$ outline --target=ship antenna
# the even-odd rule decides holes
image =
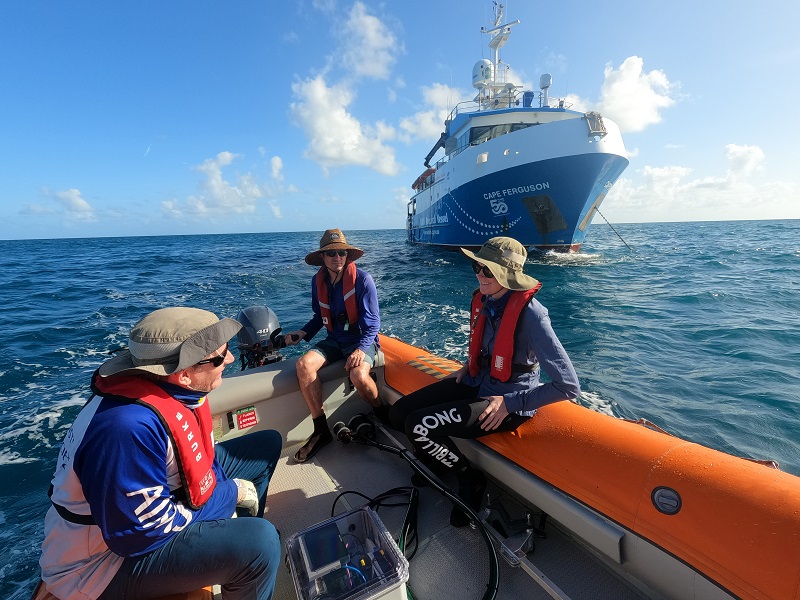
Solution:
[[[499,54],[500,50],[507,42],[511,32],[511,27],[520,23],[519,19],[501,26],[504,5],[494,2],[495,21],[494,26],[488,30],[485,27],[481,27],[481,33],[488,33],[491,37],[489,46],[493,51],[492,64],[493,62],[492,84],[490,88],[491,97],[494,98],[499,87],[497,79],[500,62]]]
[[[606,218],[600,211],[599,208],[595,208],[596,212],[603,218],[612,230],[620,239],[627,248],[633,252],[633,250],[625,241],[622,237]]]

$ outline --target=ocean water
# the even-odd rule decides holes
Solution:
[[[538,297],[549,310],[556,331],[575,364],[583,389],[581,404],[624,418],[646,418],[675,435],[736,455],[779,461],[783,470],[800,476],[800,444],[797,433],[800,411],[800,221],[735,222],[619,225],[615,228],[630,250],[609,226],[594,224],[581,253],[573,255],[530,255],[525,271],[544,282]],[[276,312],[285,332],[303,325],[310,315],[309,286],[314,269],[304,264],[304,254],[316,248],[321,232],[297,233],[19,241],[0,241],[0,329],[2,336],[0,371],[0,598],[28,599],[38,577],[38,554],[48,502],[46,494],[60,440],[88,396],[88,379],[110,350],[124,345],[131,325],[150,310],[169,305],[197,306],[230,317],[250,305],[267,305]],[[466,258],[456,252],[407,245],[402,230],[346,231],[349,241],[367,252],[358,263],[372,274],[378,286],[383,332],[459,360],[465,358],[468,302],[476,283]]]

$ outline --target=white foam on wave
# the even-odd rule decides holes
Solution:
[[[89,357],[101,357],[105,359],[109,358],[108,350],[96,348],[88,348],[77,350],[63,347],[58,349],[59,352],[66,354],[68,358],[80,360]]]
[[[534,257],[538,256],[544,262],[556,266],[572,267],[577,266],[592,265],[600,263],[605,260],[603,254],[592,254],[583,252],[567,253],[550,251],[533,255]]]
[[[581,394],[579,399],[581,404],[597,412],[611,416],[616,416],[613,408],[614,403],[602,397],[596,393],[583,391]]]
[[[0,452],[0,466],[31,463],[34,462],[38,459],[22,457],[19,453],[6,449],[2,449]]]
[[[25,415],[23,422],[15,422],[12,429],[0,433],[0,442],[9,443],[20,438],[24,438],[41,442],[46,447],[52,447],[52,431],[69,427],[70,422],[65,422],[63,415],[65,409],[76,406],[83,406],[87,399],[85,390],[76,389],[59,391],[59,398],[63,395],[64,399],[48,404],[46,395],[42,403],[43,408],[33,414]],[[19,458],[19,453],[4,449],[4,454],[0,454],[0,464],[16,464],[22,462],[30,462],[36,459]]]
[[[21,360],[16,361],[16,363],[19,367],[43,368],[45,366],[41,363],[27,363]]]

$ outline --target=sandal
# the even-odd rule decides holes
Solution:
[[[326,427],[323,431],[314,433],[299,450],[295,453],[294,458],[297,463],[304,463],[313,457],[318,451],[321,448],[332,441],[333,437],[329,430]]]

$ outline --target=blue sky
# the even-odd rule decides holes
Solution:
[[[456,102],[472,97],[471,66],[490,52],[480,28],[493,22],[488,0],[454,0],[389,2],[324,0],[211,2],[207,1],[130,2],[15,0],[0,4],[0,239],[321,230],[403,228],[411,184],[424,168],[422,161],[443,128],[442,121]],[[597,110],[620,124],[632,162],[601,207],[610,222],[800,218],[800,169],[796,166],[800,61],[800,3],[793,1],[754,2],[544,2],[506,1],[506,20],[520,20],[501,56],[518,82],[534,90],[542,72],[553,74],[551,96],[566,97],[576,109]]]

